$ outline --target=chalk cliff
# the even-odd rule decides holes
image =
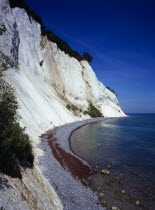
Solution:
[[[39,134],[51,127],[51,123],[57,125],[85,118],[90,116],[84,116],[81,112],[77,116],[66,108],[66,104],[70,103],[75,105],[83,110],[87,109],[90,102],[98,108],[105,117],[114,117],[125,116],[119,105],[117,97],[100,82],[98,80],[93,70],[87,61],[78,62],[75,58],[71,57],[58,49],[56,44],[48,41],[46,37],[41,37],[40,25],[30,17],[27,14],[24,9],[15,8],[11,9],[7,0],[1,0],[0,15],[0,28],[4,26],[6,30],[0,37],[0,51],[1,57],[6,58],[6,64],[10,67],[6,72],[7,81],[12,84],[16,91],[17,97],[21,107],[20,114],[22,117],[22,122],[32,134]]]
[[[125,116],[119,105],[116,95],[110,91],[100,82],[98,80],[93,70],[87,61],[78,62],[75,58],[71,57],[60,50],[55,43],[50,42],[46,37],[41,36],[40,26],[36,21],[29,17],[24,9],[17,8],[11,9],[8,0],[0,0],[0,28],[1,32],[0,39],[0,64],[4,71],[6,81],[14,87],[16,96],[21,108],[18,112],[22,118],[20,122],[22,126],[25,126],[27,132],[30,136],[34,145],[36,155],[41,155],[43,152],[37,149],[37,143],[39,143],[38,136],[53,126],[67,123],[88,118],[90,117],[82,113],[88,109],[90,102],[106,117],[118,117]],[[50,194],[47,199],[43,196],[39,198],[42,203],[44,198],[47,204],[43,207],[41,203],[37,209],[50,209],[54,208],[61,209],[62,207],[60,202],[56,194],[54,194],[56,201],[55,207],[50,207]],[[28,181],[35,174],[41,181],[41,170],[33,168],[35,171],[27,176],[27,183],[33,183]],[[76,113],[66,108],[67,104],[78,106],[79,110]],[[48,190],[42,190],[42,194],[49,194],[46,192],[52,190],[49,185]],[[16,187],[20,185],[16,183]],[[41,182],[37,179],[36,177],[37,182]]]

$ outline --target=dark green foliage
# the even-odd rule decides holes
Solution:
[[[78,106],[77,108],[76,106],[72,104],[71,107],[71,108],[74,112],[78,110]]]
[[[32,10],[27,4],[24,0],[8,0],[10,1],[10,5],[13,9],[15,7],[24,8],[29,16],[30,16],[35,20],[41,25],[41,31],[43,36],[45,36],[46,35],[49,41],[56,43],[59,49],[63,51],[67,54],[68,54],[72,57],[76,58],[79,61],[84,60],[88,60],[86,61],[91,62],[92,58],[88,53],[83,53],[83,56],[81,55],[70,47],[66,41],[64,41],[54,33],[50,30],[45,30],[46,27],[43,25],[41,17]]]
[[[44,61],[42,61],[44,60],[40,61],[39,65],[40,63],[40,66],[42,66]]]
[[[67,103],[66,107],[68,110],[72,110],[74,112],[79,110],[78,107],[74,106],[76,105],[70,104],[72,105],[68,104]]]
[[[84,111],[80,108],[79,108],[76,106],[72,104],[67,104],[66,107],[68,110],[72,111],[77,114],[79,114],[79,112],[82,113],[82,111],[84,115],[88,115],[87,114],[91,117],[93,118],[98,117],[103,117],[102,113],[94,106],[93,106],[90,102],[89,107],[87,111]]]
[[[116,95],[117,97],[117,95],[114,90],[107,86],[106,88]]]
[[[12,125],[18,119],[18,115],[17,115],[16,111],[18,108],[18,104],[14,95],[14,91],[13,90],[10,86],[10,85],[5,82],[1,77],[0,79],[0,127],[1,131],[4,130]]]
[[[1,65],[1,71],[4,71],[8,69],[9,67],[6,63],[2,62]]]
[[[88,61],[89,62],[91,62],[93,58],[92,57],[89,53],[85,52],[84,52],[82,56],[83,58],[84,59]]]
[[[67,104],[66,107],[69,111],[71,108],[70,104]]]
[[[48,31],[45,31],[45,33],[50,41],[56,43],[59,49],[63,51],[67,54],[68,54],[72,57],[76,58],[77,60],[81,61],[83,58],[79,53],[75,51],[70,47],[66,41],[64,41],[50,30],[46,30]]]
[[[1,28],[0,26],[0,35],[4,35],[2,34],[6,32],[6,29],[4,25],[3,24]]]
[[[24,8],[28,15],[30,16],[37,22],[41,25],[41,29],[42,33],[44,33],[45,27],[42,22],[42,20],[40,16],[35,12],[31,9],[25,1],[26,0],[9,0],[11,8],[19,7],[20,8]]]
[[[103,117],[102,113],[94,106],[90,103],[89,106],[88,111],[85,112],[85,114],[91,115],[89,116],[93,118],[98,117]]]
[[[19,165],[30,166],[34,165],[33,164],[34,158],[32,151],[32,146],[30,142],[29,136],[25,133],[25,129],[21,128],[18,122],[19,117],[17,113],[18,105],[14,92],[10,85],[7,84],[1,77],[0,80],[0,170],[5,173],[13,177],[17,177],[21,178],[20,168]]]
[[[87,113],[87,111],[84,111],[83,114],[86,115]]]

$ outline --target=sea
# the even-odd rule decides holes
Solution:
[[[111,118],[88,124],[74,131],[70,139],[71,148],[74,153],[89,163],[94,168],[98,169],[99,171],[104,170],[108,170],[110,174],[109,175],[105,175],[99,172],[97,173],[93,173],[86,177],[87,184],[99,197],[100,203],[107,207],[107,209],[111,209],[113,205],[116,206],[120,209],[138,209],[155,210],[155,114],[128,114],[128,117],[116,118]]]

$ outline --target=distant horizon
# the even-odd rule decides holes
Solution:
[[[155,29],[154,24],[155,22],[155,1],[151,0],[146,1],[144,0],[127,1],[121,0],[117,1],[113,0],[109,1],[95,0],[90,1],[86,0],[83,2],[82,0],[76,1],[67,0],[64,2],[63,0],[55,1],[46,0],[42,1],[26,0],[29,6],[41,16],[44,25],[55,33],[68,43],[72,48],[81,54],[84,52],[88,52],[93,58],[91,65],[96,74],[98,79],[106,86],[110,87],[117,93],[121,107],[125,113],[155,113]]]
[[[155,113],[124,113],[128,115],[129,114],[155,114]]]

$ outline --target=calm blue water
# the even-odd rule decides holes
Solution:
[[[117,175],[121,175],[129,187],[129,189],[133,188],[133,184],[136,187],[143,188],[146,195],[151,197],[155,196],[155,114],[133,114],[128,117],[122,118],[110,119],[103,121],[92,123],[85,126],[75,131],[71,137],[71,146],[74,152],[88,162],[93,166],[97,166],[100,168],[104,168],[108,165],[112,166],[112,173]]]

